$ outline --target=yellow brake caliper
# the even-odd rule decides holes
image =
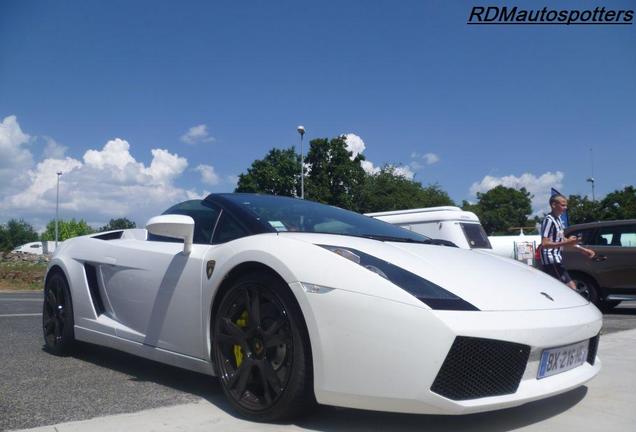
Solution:
[[[234,345],[234,352],[236,363],[237,369],[241,365],[243,358],[244,354],[240,345]],[[244,310],[239,318],[236,322],[237,326],[241,328],[245,328],[247,326],[248,316],[247,310]]]

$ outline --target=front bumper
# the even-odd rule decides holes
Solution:
[[[493,312],[437,311],[338,289],[314,293],[306,293],[300,284],[289,284],[296,295],[306,320],[312,346],[314,373],[314,387],[317,401],[324,404],[371,410],[429,414],[461,414],[493,410],[515,406],[561,393],[580,386],[600,372],[601,364],[597,357],[593,365],[587,362],[571,370],[539,380],[536,379],[541,352],[547,348],[561,346],[593,338],[599,333],[602,323],[602,315],[593,305],[573,308],[538,311]],[[464,400],[453,400],[435,393],[431,388],[457,336],[505,341],[529,346],[529,356],[515,393]]]

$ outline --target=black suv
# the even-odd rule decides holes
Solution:
[[[581,240],[580,244],[595,251],[597,255],[594,259],[590,259],[582,254],[567,248],[563,250],[563,264],[577,284],[577,290],[602,309],[608,310],[616,306],[623,300],[636,300],[636,219],[615,221],[604,221],[574,225],[565,229],[565,236],[578,236]]]

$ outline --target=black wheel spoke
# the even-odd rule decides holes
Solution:
[[[258,328],[261,324],[260,298],[259,294],[258,289],[253,289],[249,290],[246,290],[246,296],[249,319],[250,329]]]
[[[264,336],[266,337],[270,337],[277,333],[279,329],[283,327],[285,323],[284,319],[279,319],[270,325],[270,327],[264,332]]]
[[[241,346],[245,349],[246,347],[246,338],[245,334],[242,329],[228,318],[223,318],[222,321],[224,325],[225,329],[228,333],[226,334],[220,333],[220,337],[225,339],[225,340]]]
[[[47,290],[46,300],[46,304],[50,307],[53,312],[56,310],[57,306],[57,300],[54,293],[53,293],[51,289]]]
[[[252,370],[252,361],[249,359],[245,359],[242,363],[240,368],[236,372],[238,379],[233,378],[232,380],[234,385],[230,385],[230,388],[234,387],[238,394],[239,398],[242,396],[246,389]]]
[[[259,370],[259,374],[261,378],[261,382],[263,387],[263,394],[265,398],[265,402],[269,405],[272,401],[272,396],[271,392],[270,385],[265,374],[264,369],[263,363],[265,363],[264,361],[260,361],[258,365]]]
[[[268,361],[264,361],[260,364],[262,365],[260,369],[265,379],[277,397],[281,393],[282,389],[280,380],[271,365]]]
[[[234,336],[222,333],[220,333],[216,336],[216,340],[222,345],[241,345],[242,343],[241,341],[236,339]]]
[[[49,317],[44,321],[44,327],[46,334],[51,334],[52,329],[55,324],[53,318]]]
[[[54,323],[54,332],[56,340],[61,340],[62,336],[62,327],[60,323],[57,318],[55,318],[53,319]]]

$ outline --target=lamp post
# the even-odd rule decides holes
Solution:
[[[304,161],[303,152],[303,137],[305,133],[305,129],[304,126],[300,125],[297,128],[297,130],[300,135],[300,151],[301,157],[300,162],[301,168],[300,166],[301,184],[301,199],[304,199],[304,174],[303,159]]]
[[[590,177],[586,179],[586,181],[591,183],[592,189],[592,201],[595,202],[595,179],[592,177]]]
[[[56,204],[56,208],[55,229],[55,247],[57,250],[58,242],[58,230],[59,208],[59,187],[60,177],[62,174],[62,172],[58,170],[57,175],[57,185]]]

